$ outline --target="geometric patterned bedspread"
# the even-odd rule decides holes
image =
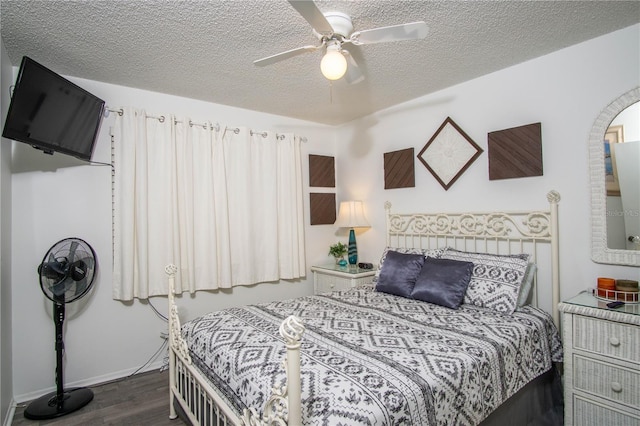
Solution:
[[[302,319],[306,329],[301,345],[302,413],[304,425],[477,425],[503,402],[530,381],[551,368],[552,361],[562,361],[562,349],[558,332],[549,315],[534,307],[525,307],[510,315],[464,304],[457,310],[375,291],[371,285],[349,290],[214,312],[184,324],[182,330],[194,363],[208,378],[211,383],[240,415],[246,407],[254,407],[260,414],[273,385],[280,385],[286,380],[282,362],[285,355],[284,345],[278,331],[281,321],[289,315],[296,315]]]

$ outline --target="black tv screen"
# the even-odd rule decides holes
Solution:
[[[3,132],[4,137],[29,144],[48,153],[58,152],[74,156],[83,160],[90,161],[104,111],[105,102],[92,94],[26,56],[22,60],[12,97]]]

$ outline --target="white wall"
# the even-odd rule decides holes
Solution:
[[[24,144],[14,143],[13,204],[13,329],[14,333],[13,350],[14,392],[18,401],[29,399],[54,389],[54,337],[51,302],[41,293],[36,268],[49,248],[60,239],[76,236],[84,239],[92,245],[99,258],[99,271],[93,293],[68,305],[65,332],[66,363],[65,368],[65,385],[89,384],[129,374],[147,361],[161,345],[160,332],[165,330],[165,324],[145,302],[121,303],[111,299],[111,169],[107,166],[87,166],[70,157],[58,154],[48,156]],[[77,84],[104,99],[109,107],[132,106],[146,110],[151,115],[174,114],[190,117],[196,122],[210,120],[233,126],[247,126],[256,130],[290,131],[306,137],[308,141],[302,147],[305,182],[306,212],[308,212],[308,153],[334,155],[334,128],[313,123],[91,81],[72,79]],[[331,226],[310,226],[306,213],[307,279],[300,282],[258,285],[213,293],[197,293],[197,298],[184,297],[182,314],[186,317],[229,306],[311,294],[313,286],[309,267],[319,262],[326,263],[328,247],[332,239]],[[110,159],[109,128],[116,116],[112,114],[103,122],[93,161],[109,163]],[[155,298],[151,302],[166,315],[166,298]]]
[[[11,298],[11,170],[11,145],[9,140],[0,140],[0,274],[0,420],[5,413],[9,416],[13,411],[9,409],[13,401],[12,348],[12,328],[11,315],[12,311]],[[12,72],[12,67],[3,43],[0,38],[0,128],[4,128],[4,123],[9,104],[9,88]]]
[[[640,24],[483,77],[458,85],[375,114],[342,127],[337,138],[338,173],[341,181],[339,200],[364,199],[372,228],[358,234],[358,245],[362,260],[376,261],[384,245],[385,222],[383,203],[391,200],[394,211],[468,211],[544,209],[548,207],[546,193],[552,189],[559,191],[562,198],[559,208],[560,231],[561,297],[566,299],[587,288],[595,286],[597,276],[634,279],[640,279],[640,268],[596,264],[591,261],[589,180],[588,169],[588,136],[595,119],[608,103],[630,89],[640,84]],[[420,161],[415,160],[416,188],[384,190],[383,153],[413,147],[417,155],[448,115],[485,151],[449,190],[445,191]],[[489,181],[488,170],[487,133],[537,122],[542,122],[543,176]]]

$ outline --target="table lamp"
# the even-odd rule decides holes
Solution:
[[[348,247],[348,262],[352,265],[356,265],[358,261],[357,247],[354,228],[366,228],[370,226],[364,215],[363,205],[362,201],[344,201],[340,203],[338,219],[337,217],[335,224],[342,228],[350,228]]]

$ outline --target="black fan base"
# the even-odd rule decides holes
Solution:
[[[86,388],[73,388],[63,391],[64,399],[61,409],[57,405],[57,392],[53,392],[43,396],[31,402],[26,408],[24,412],[24,417],[33,420],[40,420],[60,417],[75,411],[85,406],[93,399],[94,395],[90,389]]]

